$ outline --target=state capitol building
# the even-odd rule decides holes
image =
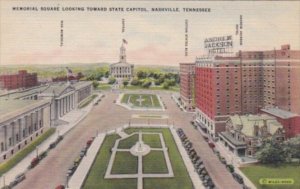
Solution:
[[[126,49],[123,42],[121,47],[120,48],[119,62],[115,63],[110,65],[109,69],[110,75],[111,76],[117,79],[123,79],[125,78],[130,79],[133,77],[134,69],[134,65],[132,64],[127,63],[126,58]]]

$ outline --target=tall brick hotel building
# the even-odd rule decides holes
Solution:
[[[287,137],[291,137],[300,134],[300,61],[300,50],[290,50],[290,45],[283,45],[280,50],[256,51],[240,51],[234,56],[218,56],[207,58],[197,58],[195,68],[195,91],[196,113],[196,121],[200,127],[212,137],[216,137],[218,133],[225,130],[225,124],[230,115],[239,114],[239,115],[265,113],[276,117],[286,130]]]
[[[11,90],[21,88],[27,88],[35,86],[39,85],[38,84],[37,74],[35,73],[27,73],[27,71],[25,70],[21,70],[16,74],[8,74],[0,75],[0,88]]]

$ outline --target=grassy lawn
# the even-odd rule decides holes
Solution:
[[[148,145],[152,148],[160,148],[162,147],[159,135],[157,134],[143,134],[142,137],[142,141],[143,139],[144,143]]]
[[[34,140],[24,148],[18,152],[11,158],[7,161],[3,163],[0,164],[0,176],[1,176],[12,168],[16,165],[24,158],[30,153],[36,149],[36,146],[40,145],[43,141],[50,137],[54,132],[55,134],[55,128],[51,128],[49,129],[37,138]]]
[[[124,95],[121,101],[122,103],[126,103],[127,105],[128,101],[134,105],[132,106],[139,107],[161,107],[160,103],[159,102],[158,97],[156,95],[148,94],[124,94]],[[140,98],[141,95],[141,99],[143,99],[142,103],[140,104],[141,103],[137,100]],[[151,101],[153,100],[153,102]],[[152,100],[151,99],[152,97]]]
[[[138,160],[137,156],[133,156],[130,152],[117,152],[115,158],[112,168],[112,174],[136,174],[138,171]]]
[[[83,108],[90,104],[98,95],[95,94],[93,95],[89,97],[88,97],[81,102],[80,103],[78,106],[78,108]]]
[[[111,89],[111,85],[109,84],[102,84],[100,83],[98,87],[97,88],[97,89],[102,90],[107,90]]]
[[[178,92],[180,88],[178,87],[180,86],[169,87],[169,89],[165,89],[161,86],[152,86],[148,88],[144,88],[140,86],[125,86],[127,87],[122,86],[121,89],[134,90],[160,90],[173,91]]]
[[[125,130],[125,132],[130,133],[139,131],[139,130],[147,132],[160,132],[163,134],[169,154],[170,159],[174,173],[174,177],[172,178],[145,178],[144,181],[144,189],[168,189],[166,188],[175,189],[192,189],[193,187],[192,183],[190,179],[186,168],[184,164],[175,142],[171,133],[168,129],[156,129],[152,128],[146,129],[136,128],[130,128]]]
[[[276,166],[258,164],[240,168],[243,173],[253,182],[258,189],[299,189],[300,187],[300,165],[297,163],[292,163],[290,164],[284,164],[276,167]],[[262,178],[289,178],[294,179],[294,184],[292,185],[261,185],[258,180]]]
[[[135,134],[123,140],[120,140],[119,143],[118,148],[123,149],[129,149],[137,143],[138,139],[138,134]]]
[[[137,187],[137,180],[135,179],[104,179],[104,177],[109,161],[111,155],[110,151],[113,146],[115,142],[119,137],[118,135],[108,135],[110,136],[106,136],[94,162],[83,186],[83,189],[101,189],[99,188],[108,189],[136,189]]]
[[[143,156],[143,173],[168,173],[167,164],[166,166],[165,159],[163,151],[151,151],[150,153],[145,156]]]

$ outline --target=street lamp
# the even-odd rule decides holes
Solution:
[[[3,182],[4,188],[6,186],[5,181],[5,174],[3,174]]]
[[[38,159],[38,146],[36,146],[36,156]]]
[[[67,176],[66,184],[66,188],[69,188],[69,184],[68,186],[69,180],[69,176]]]

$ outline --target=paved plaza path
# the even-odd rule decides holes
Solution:
[[[131,111],[113,103],[118,97],[119,93],[115,92],[106,92],[104,97],[98,105],[94,106],[92,110],[85,119],[80,122],[77,126],[68,133],[57,147],[49,152],[48,156],[36,167],[26,174],[26,179],[15,188],[18,189],[26,189],[30,188],[35,189],[54,189],[57,185],[66,183],[66,173],[69,167],[73,164],[73,160],[79,155],[80,151],[85,145],[87,140],[98,133],[104,132],[121,127],[126,124],[173,124],[177,127],[183,128],[185,132],[193,143],[195,149],[202,158],[207,170],[212,178],[214,182],[219,189],[237,189],[242,187],[236,183],[231,175],[217,158],[202,137],[200,133],[195,130],[190,124],[193,114],[182,112],[171,97],[171,92],[154,91],[161,97],[167,108],[166,111],[149,111],[145,112],[139,111]],[[143,114],[160,115],[169,118],[167,119],[141,119],[143,118],[135,119],[131,117],[134,114]]]

